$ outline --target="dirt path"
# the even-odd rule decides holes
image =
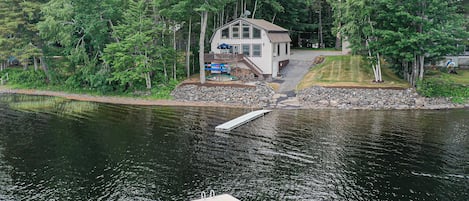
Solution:
[[[85,101],[91,102],[106,103],[116,104],[131,105],[156,106],[192,106],[215,107],[223,107],[240,108],[244,107],[240,105],[235,105],[219,103],[210,103],[210,104],[202,102],[192,102],[169,100],[155,100],[139,98],[124,97],[108,96],[95,96],[83,94],[75,94],[63,92],[51,91],[46,91],[30,89],[12,89],[8,87],[4,86],[0,86],[0,94],[4,93],[33,95],[50,96],[60,97],[72,100]]]

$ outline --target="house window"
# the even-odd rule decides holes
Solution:
[[[224,28],[226,29],[223,29],[221,33],[221,37],[224,39],[229,38],[229,28]]]
[[[248,44],[243,44],[242,47],[242,53],[247,56],[250,56],[250,45]]]
[[[242,29],[242,38],[250,38],[250,26],[247,24],[243,24]]]
[[[237,23],[233,25],[232,28],[232,37],[235,38],[239,38],[239,23]]]
[[[288,51],[289,45],[288,43],[285,43],[285,54],[288,55]]]
[[[280,54],[281,52],[280,47],[280,43],[277,44],[277,48],[278,56],[282,55]]]
[[[252,47],[252,56],[255,57],[261,57],[261,45],[259,44],[253,44]]]
[[[260,37],[261,39],[261,30],[253,27],[253,38],[259,39]]]

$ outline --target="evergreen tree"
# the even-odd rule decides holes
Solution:
[[[16,0],[11,0],[7,1],[0,1],[0,70],[2,70],[15,58],[16,54],[21,47],[21,43],[20,30],[21,26],[24,26],[24,19],[21,14],[20,3],[22,1]]]
[[[103,58],[112,69],[112,76],[109,81],[118,83],[123,90],[130,89],[138,89],[142,88],[151,89],[154,82],[164,83],[166,79],[163,80],[154,80],[154,78],[161,78],[160,74],[163,71],[167,79],[166,70],[166,65],[171,64],[170,55],[175,55],[175,51],[170,48],[164,46],[165,44],[158,40],[158,36],[164,35],[167,31],[164,23],[159,23],[155,24],[155,17],[154,2],[147,0],[129,0],[128,7],[124,12],[122,21],[118,25],[114,27],[113,37],[117,38],[118,41],[108,44],[105,49]]]

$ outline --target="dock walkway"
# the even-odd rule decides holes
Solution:
[[[267,113],[271,112],[271,110],[257,110],[241,116],[227,122],[216,127],[215,130],[218,131],[229,131],[251,121],[260,117]]]
[[[222,195],[205,198],[203,198],[196,200],[192,200],[195,201],[240,201],[240,200],[228,194],[222,194]]]

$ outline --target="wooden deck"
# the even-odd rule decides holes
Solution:
[[[244,124],[254,120],[262,116],[267,113],[271,112],[271,110],[257,110],[241,116],[227,122],[216,127],[215,130],[218,131],[230,131]]]

